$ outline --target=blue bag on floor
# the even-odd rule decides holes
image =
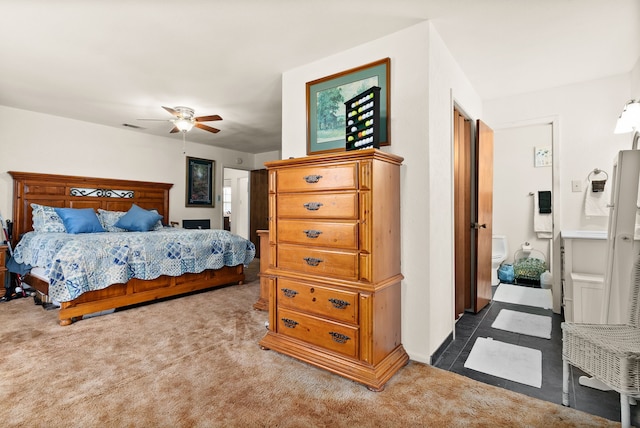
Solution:
[[[498,269],[498,278],[501,283],[506,283],[510,284],[514,283],[515,277],[514,269],[513,265],[509,264],[502,264]]]

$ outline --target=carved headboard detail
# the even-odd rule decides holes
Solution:
[[[74,176],[8,171],[14,180],[13,195],[13,233],[12,246],[16,245],[22,234],[32,230],[32,222],[31,203],[55,207],[103,209],[113,211],[126,211],[134,204],[146,209],[156,209],[163,218],[162,223],[169,224],[169,191],[174,184],[114,179]]]

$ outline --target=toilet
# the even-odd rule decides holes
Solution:
[[[492,235],[492,278],[491,283],[493,287],[499,284],[498,274],[498,270],[501,264],[507,259],[508,251],[508,245],[506,236],[502,235]]]

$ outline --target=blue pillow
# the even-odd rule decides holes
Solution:
[[[71,208],[55,208],[55,211],[62,220],[67,233],[73,234],[86,233],[105,232],[99,221],[98,217],[92,208],[77,209]]]
[[[129,211],[116,222],[114,226],[131,231],[149,231],[155,226],[157,222],[164,218],[155,211],[146,210],[134,204],[133,204]]]

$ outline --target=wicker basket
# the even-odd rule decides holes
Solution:
[[[537,250],[533,249],[530,253],[526,254],[521,250],[516,251],[514,258],[514,274],[516,283],[521,284],[536,285],[540,285],[540,276],[547,270],[546,259],[543,253]]]

